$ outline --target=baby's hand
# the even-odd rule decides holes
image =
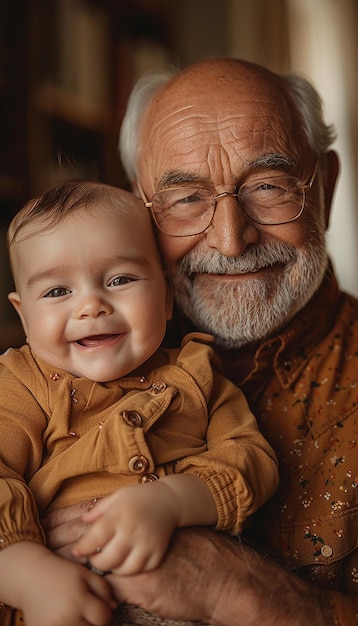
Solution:
[[[83,520],[91,525],[84,535],[78,542],[73,550],[73,554],[77,557],[89,557],[91,565],[96,568],[106,571],[110,570],[122,575],[128,575],[150,570],[158,566],[164,555],[172,534],[178,523],[176,500],[171,489],[159,480],[154,483],[124,487],[99,501],[94,508],[83,516]]]
[[[1,553],[0,583],[2,599],[7,604],[23,610],[26,626],[77,626],[81,625],[104,626],[111,621],[113,611],[117,605],[113,600],[111,588],[108,582],[77,563],[71,562],[55,555],[43,545],[22,541],[5,548]]]

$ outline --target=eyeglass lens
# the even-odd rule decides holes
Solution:
[[[236,196],[241,208],[250,219],[257,223],[265,225],[283,224],[295,220],[302,212],[305,200],[304,186],[297,179],[286,176],[277,176],[264,179],[247,181],[241,185],[237,193],[225,193],[214,196],[210,190],[205,188],[176,188],[159,191],[152,197],[152,209],[153,215],[159,229],[166,234],[181,236],[201,233],[209,226],[212,221],[217,202],[225,195]]]

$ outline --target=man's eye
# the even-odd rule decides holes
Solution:
[[[181,197],[176,200],[175,204],[181,204],[179,203],[185,204],[189,204],[199,202],[200,202],[204,199],[200,193],[195,193],[197,194],[192,193],[192,194]]]
[[[55,287],[45,292],[44,297],[56,298],[64,296],[69,294],[70,292],[71,291],[67,288],[63,287]]]
[[[121,286],[127,284],[135,280],[133,277],[126,275],[122,275],[124,276],[117,276],[114,278],[109,282],[109,286],[114,286],[112,287]]]

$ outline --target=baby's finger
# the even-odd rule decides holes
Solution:
[[[93,555],[99,553],[103,548],[111,539],[114,533],[108,529],[97,525],[89,526],[87,531],[73,547],[72,552],[75,557],[83,557]]]

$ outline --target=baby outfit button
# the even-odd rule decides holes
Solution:
[[[140,482],[144,484],[146,483],[150,483],[155,481],[158,480],[158,476],[156,474],[150,473],[152,474],[144,474],[139,480]]]
[[[332,547],[326,544],[321,547],[321,553],[324,557],[328,558],[328,557],[332,556],[333,552],[333,551]]]
[[[142,455],[138,455],[131,458],[128,465],[130,471],[136,473],[141,473],[145,472],[148,468],[149,462],[148,464],[148,460]]]
[[[153,383],[150,389],[150,393],[153,395],[157,395],[163,392],[166,389],[166,385],[163,381],[162,383],[156,382],[158,383]]]
[[[141,426],[143,421],[141,416],[138,412],[134,411],[123,411],[122,416],[123,421],[127,424],[134,427],[139,427]]]

